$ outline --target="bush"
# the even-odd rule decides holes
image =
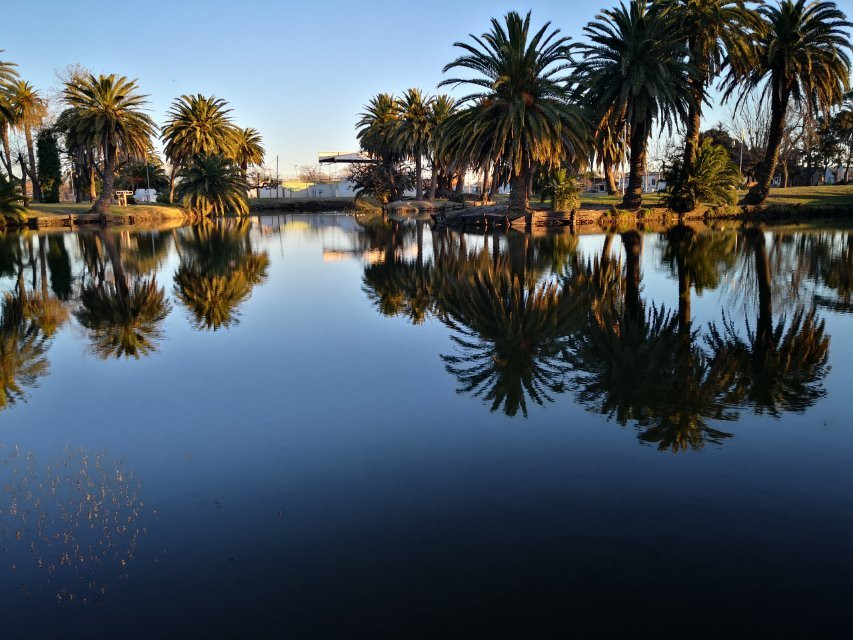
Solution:
[[[127,196],[127,204],[129,205],[133,205],[137,204],[135,197],[131,195],[132,196]]]
[[[576,180],[573,176],[569,175],[565,169],[559,169],[549,183],[543,192],[551,196],[551,207],[553,211],[567,211],[579,208],[580,204],[580,197],[581,189]]]
[[[364,165],[354,165],[349,172],[348,180],[353,183],[356,197],[373,196],[385,205],[393,198],[399,198],[403,192],[414,187],[414,177],[410,170],[394,167],[390,168],[379,164],[366,164]]]
[[[161,191],[157,191],[156,202],[162,204],[169,204],[169,192],[165,190]]]
[[[693,210],[702,203],[715,207],[734,205],[737,201],[737,189],[743,180],[738,167],[734,164],[725,148],[706,139],[698,150],[695,160],[687,167],[678,161],[666,175],[667,191],[662,200],[664,205],[677,213],[685,213]]]

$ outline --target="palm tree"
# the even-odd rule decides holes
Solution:
[[[0,140],[3,146],[3,160],[6,173],[12,180],[12,167],[11,148],[9,136],[9,129],[15,118],[15,112],[10,99],[12,88],[18,80],[18,75],[15,63],[0,60]],[[4,50],[0,50],[1,55]]]
[[[726,64],[730,65],[737,75],[744,75],[754,58],[753,42],[761,27],[761,22],[756,11],[743,0],[663,0],[664,10],[672,12],[672,17],[681,27],[686,40],[689,60],[697,72],[689,78],[693,98],[689,105],[686,127],[683,162],[687,167],[694,159],[699,147],[701,125],[702,107],[707,100],[707,90]]]
[[[432,170],[429,199],[431,201],[435,199],[439,181],[443,178],[446,182],[441,188],[450,188],[449,177],[446,173],[453,163],[452,158],[448,158],[443,152],[444,146],[443,140],[445,132],[446,121],[457,111],[458,103],[456,99],[446,94],[441,94],[434,97],[431,102],[429,136],[428,147],[431,158]]]
[[[662,5],[632,0],[629,5],[603,11],[584,30],[590,42],[579,46],[584,59],[576,69],[576,80],[586,102],[595,106],[599,114],[613,110],[615,122],[626,121],[629,128],[631,158],[629,180],[622,206],[637,210],[642,204],[643,182],[646,160],[647,140],[654,124],[671,127],[676,118],[686,119],[693,96],[691,81],[697,75],[687,59],[686,45],[671,13],[664,11]]]
[[[24,214],[23,197],[18,187],[4,176],[0,175],[0,220],[7,218],[15,220],[20,220]]]
[[[164,150],[165,156],[172,166],[170,177],[170,202],[174,202],[175,184],[175,177],[194,157],[201,155],[219,155],[234,157],[237,129],[232,122],[226,101],[213,96],[207,97],[201,94],[194,95],[182,95],[173,102],[167,115],[167,119],[161,133],[165,145]]]
[[[67,108],[59,116],[56,123],[56,129],[65,137],[65,148],[72,161],[72,180],[75,191],[75,200],[82,203],[85,191],[90,202],[94,202],[97,198],[96,179],[97,148],[86,132],[78,128],[78,111],[73,108]]]
[[[37,201],[41,201],[41,190],[36,163],[32,132],[33,127],[39,126],[46,114],[47,107],[45,102],[40,96],[37,90],[28,82],[19,80],[10,87],[11,91],[10,100],[15,114],[14,125],[24,133],[27,148],[29,164],[27,170],[33,186],[33,198]]]
[[[235,129],[234,158],[241,169],[244,179],[247,177],[248,165],[262,165],[265,153],[260,133],[255,128],[249,128],[239,129]]]
[[[721,145],[714,144],[710,138],[706,138],[695,152],[692,159],[687,165],[677,162],[667,176],[667,192],[663,203],[670,209],[680,214],[692,211],[701,203],[713,206],[734,205],[738,199],[737,190],[742,181],[742,177],[737,165],[733,161],[728,151]]]
[[[159,191],[169,185],[169,181],[162,164],[157,156],[147,158],[130,160],[121,167],[116,183],[119,188],[134,191],[138,189],[151,188]]]
[[[790,103],[804,105],[813,112],[824,110],[841,101],[849,87],[851,67],[848,51],[853,50],[847,30],[853,26],[832,1],[779,0],[778,6],[762,5],[758,10],[765,24],[757,35],[755,62],[744,76],[734,67],[728,75],[724,86],[726,99],[738,90],[741,94],[738,103],[752,90],[764,84],[762,99],[770,101],[771,115],[764,158],[759,168],[757,181],[745,198],[746,204],[762,204],[767,197],[775,174],[784,132],[784,124]]]
[[[468,85],[475,91],[461,100],[467,106],[448,120],[448,130],[455,139],[461,156],[506,163],[510,168],[510,209],[515,212],[527,213],[533,166],[537,164],[552,167],[579,155],[585,145],[584,122],[579,110],[569,102],[563,73],[570,62],[570,41],[547,23],[533,34],[530,28],[531,13],[522,18],[517,12],[509,12],[504,19],[504,24],[492,18],[491,30],[480,37],[471,36],[474,44],[459,42],[454,44],[466,53],[444,67],[444,71],[467,69],[474,73],[474,77],[445,79],[439,85]]]
[[[142,109],[146,101],[144,96],[138,93],[136,81],[113,74],[96,76],[88,74],[65,84],[64,99],[73,111],[73,116],[70,120],[76,139],[85,141],[100,150],[103,168],[99,171],[102,182],[101,193],[92,208],[93,212],[103,215],[108,214],[114,190],[114,183],[119,151],[127,158],[146,157],[151,147],[151,138],[155,132],[154,122]]]
[[[403,157],[396,142],[396,132],[399,126],[401,109],[400,103],[396,97],[387,93],[380,93],[373,97],[365,107],[357,124],[357,135],[361,148],[378,161],[384,168],[391,182],[391,191],[389,199],[393,201],[399,200],[402,194],[395,180],[396,172],[396,166]]]
[[[400,103],[400,111],[398,123],[393,136],[402,154],[414,158],[415,166],[415,173],[416,199],[420,201],[423,197],[423,179],[422,170],[423,156],[427,153],[432,125],[432,99],[426,96],[418,88],[411,88],[404,95]]]
[[[181,199],[185,208],[203,215],[224,215],[229,212],[243,215],[248,214],[247,185],[240,168],[231,159],[218,155],[197,155],[179,174],[181,180],[176,193]]]
[[[593,149],[598,161],[601,165],[605,176],[605,185],[608,195],[616,195],[619,191],[614,172],[615,168],[620,162],[624,156],[625,148],[625,142],[623,134],[624,122],[611,107],[607,107],[601,115],[595,119],[597,123],[593,137]]]

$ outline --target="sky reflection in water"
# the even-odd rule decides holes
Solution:
[[[0,240],[0,443],[1,583],[14,630],[48,636],[67,625],[116,625],[140,636],[167,629],[203,636],[290,631],[294,637],[331,635],[356,625],[379,636],[431,632],[451,625],[462,632],[625,630],[637,625],[720,624],[719,607],[758,629],[829,628],[840,620],[853,564],[849,549],[852,440],[845,397],[851,386],[853,235],[845,228],[714,231],[686,226],[655,233],[466,235],[434,231],[423,222],[340,216],[281,216],[178,229],[7,235]]]

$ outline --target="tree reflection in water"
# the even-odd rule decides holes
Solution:
[[[731,401],[751,406],[757,413],[767,412],[777,417],[784,412],[802,412],[825,395],[823,381],[828,371],[829,339],[824,330],[824,322],[817,317],[815,309],[807,310],[802,304],[796,308],[789,323],[784,315],[774,323],[770,264],[764,232],[758,229],[747,229],[744,235],[746,249],[752,256],[758,293],[758,313],[754,327],[747,322],[745,337],[741,336],[730,317],[724,317],[721,327],[711,324],[707,341],[714,359],[733,361],[738,365],[731,393]]]
[[[267,252],[257,252],[253,249],[249,233],[249,221],[241,220],[209,221],[185,230],[176,236],[176,247],[180,255],[180,263],[174,277],[174,292],[178,299],[185,305],[196,328],[202,330],[216,330],[230,327],[239,323],[239,306],[249,298],[253,288],[266,280],[269,258]]]
[[[482,243],[462,234],[434,232],[431,253],[425,256],[419,240],[416,260],[405,260],[407,229],[402,226],[371,234],[376,246],[384,243],[383,260],[365,267],[364,290],[382,314],[402,316],[419,325],[429,314],[450,327],[456,353],[442,355],[447,371],[457,379],[459,393],[479,398],[494,411],[527,416],[530,405],[553,401],[559,393],[571,393],[586,408],[614,419],[619,425],[636,425],[639,439],[662,450],[685,451],[723,442],[732,436],[718,425],[736,420],[741,409],[774,412],[800,410],[812,405],[822,395],[829,341],[815,312],[796,311],[790,322],[771,323],[770,282],[762,234],[729,232],[703,233],[681,224],[662,235],[664,261],[678,281],[679,305],[677,313],[643,301],[641,263],[644,239],[636,230],[621,234],[624,262],[612,256],[614,235],[606,235],[601,253],[584,259],[577,253],[577,237],[568,234],[537,237],[521,234],[484,237]],[[692,325],[690,293],[716,289],[747,251],[752,261],[748,274],[758,289],[759,320],[755,332],[748,325],[745,340],[727,317],[722,330],[712,324],[704,334]]]
[[[122,260],[120,243],[116,234],[102,229],[93,236],[80,235],[83,252],[90,269],[87,282],[80,291],[80,306],[75,315],[78,322],[88,330],[92,351],[103,359],[127,357],[138,358],[157,352],[159,341],[163,338],[162,324],[172,308],[163,288],[159,287],[155,276],[146,277],[126,272]],[[103,258],[104,249],[107,253],[112,269],[112,280],[108,279]]]

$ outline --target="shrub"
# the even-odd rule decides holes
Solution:
[[[559,169],[549,183],[543,192],[551,196],[552,211],[565,211],[577,209],[580,205],[580,197],[581,189],[576,180],[573,176],[569,175],[565,169]]]
[[[667,191],[662,200],[663,204],[677,213],[685,213],[693,210],[701,203],[716,207],[734,205],[737,201],[737,189],[742,180],[738,167],[734,164],[725,148],[706,139],[698,150],[695,159],[688,167],[678,161],[666,175]]]

